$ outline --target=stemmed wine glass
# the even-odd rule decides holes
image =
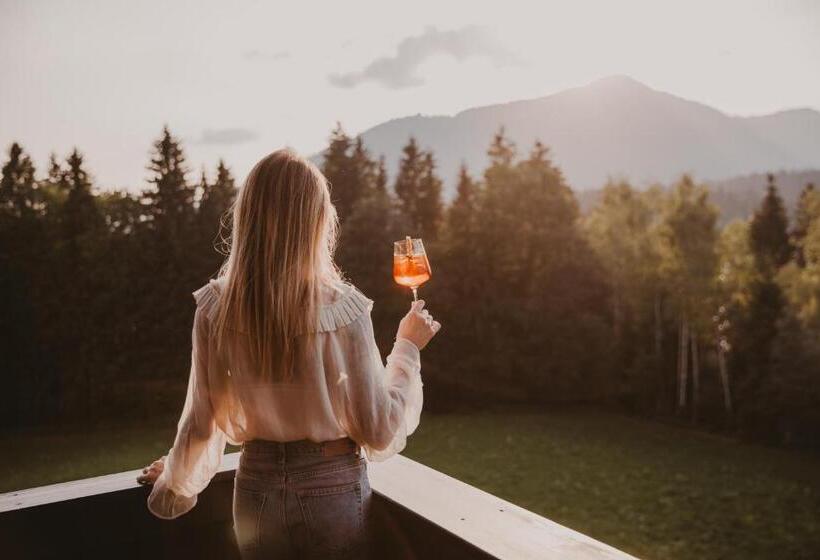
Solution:
[[[418,299],[417,294],[417,288],[431,278],[431,269],[421,238],[413,239],[408,235],[404,240],[394,242],[393,273],[395,282],[402,286],[408,287],[412,289],[414,302]]]

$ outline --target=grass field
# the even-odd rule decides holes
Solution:
[[[418,430],[410,439],[405,455],[640,557],[653,560],[702,559],[820,559],[820,456],[742,444],[730,439],[608,413],[575,409],[545,412],[499,411],[425,416]],[[153,426],[66,431],[60,436],[34,432],[22,436],[0,436],[5,459],[0,466],[0,492],[136,468],[166,451],[174,435],[173,420]]]

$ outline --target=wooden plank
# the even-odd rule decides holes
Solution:
[[[194,510],[174,521],[161,520],[150,514],[146,506],[146,499],[150,488],[139,486],[107,493],[93,493],[87,496],[4,512],[0,516],[0,542],[2,546],[2,557],[16,559],[115,558],[125,560],[239,560],[233,533],[231,505],[233,485],[233,476],[230,470],[217,475],[201,495]]]
[[[369,475],[373,490],[497,558],[509,559],[568,560],[617,560],[634,559],[634,557],[493,495],[398,454],[384,463],[369,463]]]
[[[73,481],[0,494],[0,513],[59,502],[67,501],[141,487],[136,481],[137,476],[141,473],[142,469]],[[225,454],[218,473],[233,473],[238,465],[239,453]]]
[[[478,552],[495,558],[523,560],[625,560],[633,557],[500,498],[398,454],[386,462],[369,462],[368,469],[372,489],[378,497],[437,527],[474,548]],[[135,482],[140,470],[127,472],[13,492],[0,495],[0,514],[51,504],[60,505],[90,497],[134,492],[140,486]],[[225,455],[214,485],[229,481],[238,464],[239,453]],[[417,537],[432,536],[433,531],[416,528],[413,532],[423,531]],[[227,490],[222,500],[230,500]]]

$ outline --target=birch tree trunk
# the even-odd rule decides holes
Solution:
[[[673,409],[674,407],[675,412],[679,412],[680,404],[680,398],[682,370],[682,362],[683,358],[680,350],[682,345],[683,337],[683,320],[679,318],[678,344],[678,348],[676,364],[675,393],[673,398],[674,404]]]
[[[695,425],[698,421],[699,408],[699,364],[698,341],[696,334],[693,333],[691,337],[692,367],[692,421]]]
[[[685,409],[687,400],[686,397],[687,390],[688,358],[688,342],[689,338],[688,333],[688,324],[685,314],[681,319],[680,331],[679,352],[678,391],[678,411],[681,412]]]
[[[669,393],[667,389],[668,385],[663,369],[663,364],[662,345],[663,341],[662,322],[662,303],[660,294],[656,293],[654,300],[654,348],[656,369],[657,381],[657,406],[658,412],[664,412],[668,401],[667,398]]]
[[[730,383],[725,350],[721,338],[718,336],[717,348],[719,371],[724,397],[724,402],[725,410],[728,416],[731,417],[733,408],[730,387]]]

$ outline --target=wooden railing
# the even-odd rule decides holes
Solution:
[[[0,495],[0,557],[12,559],[35,558],[62,558],[229,559],[238,558],[231,526],[232,481],[239,454],[225,455],[221,470],[200,497],[195,509],[174,521],[160,521],[148,512],[145,503],[148,489],[135,483],[139,470],[8,493]],[[380,540],[375,544],[377,558],[402,559],[481,559],[486,558],[556,560],[630,559],[627,554],[403,456],[398,455],[385,462],[367,464],[373,494],[376,530]]]

